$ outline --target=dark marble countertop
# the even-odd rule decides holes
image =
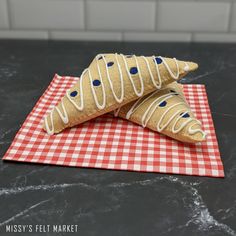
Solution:
[[[213,236],[236,235],[236,44],[204,44],[118,43],[53,42],[39,41],[0,41],[0,156],[3,156],[24,120],[48,85],[55,73],[66,75],[79,75],[97,53],[106,52],[117,52],[150,55],[154,54],[159,55],[176,57],[180,59],[190,59],[199,63],[200,67],[197,72],[182,80],[183,83],[202,83],[206,85],[221,154],[225,169],[225,178],[215,178],[119,171],[79,168],[72,168],[43,165],[8,162],[0,161],[0,235],[12,235],[5,232],[5,225],[37,225],[78,224],[78,235],[87,236],[133,236],[150,235],[167,236],[171,235],[178,236]],[[72,233],[62,233],[54,234],[47,232],[43,234],[33,232],[28,235],[72,235]]]

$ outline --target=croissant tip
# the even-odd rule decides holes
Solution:
[[[198,68],[198,64],[194,62],[186,62],[186,67],[185,65],[184,69],[186,72],[193,71],[197,70]]]
[[[196,133],[193,138],[193,139],[195,143],[199,143],[205,141],[207,137],[207,134],[206,133],[202,131],[202,133]]]
[[[49,135],[50,135],[50,136],[54,134],[54,132],[51,132],[47,129],[46,124],[46,118],[44,118],[41,126],[42,130]]]

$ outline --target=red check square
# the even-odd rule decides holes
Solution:
[[[179,174],[218,177],[224,177],[223,165],[221,160],[213,123],[206,93],[204,85],[184,85],[184,92],[185,96],[197,118],[202,121],[204,130],[208,133],[207,140],[201,143],[195,144],[185,144],[172,139],[122,119],[116,118],[108,114],[102,116],[70,129],[68,129],[57,135],[50,136],[42,130],[42,119],[60,100],[68,89],[79,79],[67,76],[63,77],[56,75],[51,83],[28,116],[18,132],[3,159],[16,161],[79,167],[102,168],[108,169]]]

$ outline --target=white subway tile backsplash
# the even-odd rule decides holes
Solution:
[[[9,0],[10,2],[11,19],[12,27],[15,29],[84,29],[84,10],[83,1],[57,0]]]
[[[236,2],[232,4],[232,15],[231,19],[232,23],[231,26],[231,30],[236,32]]]
[[[0,38],[40,39],[67,40],[122,41],[171,42],[236,42],[236,0],[130,0],[0,0]]]
[[[236,34],[217,33],[195,33],[193,36],[193,42],[212,42],[229,43],[236,43]]]
[[[227,30],[228,26],[228,22],[230,7],[230,3],[224,2],[225,3],[217,2],[181,2],[183,1],[175,2],[163,2],[158,2],[157,11],[157,24],[158,30],[169,31],[196,31],[219,32],[223,32]]]
[[[156,33],[138,32],[125,32],[124,35],[124,41],[136,41],[155,42],[190,42],[191,40],[191,34],[189,33]]]
[[[5,29],[9,27],[8,17],[7,4],[6,0],[0,0],[0,29]]]
[[[155,1],[105,1],[87,1],[87,28],[94,30],[155,30]]]
[[[63,40],[78,40],[97,41],[121,41],[122,39],[122,34],[117,32],[100,32],[102,31],[94,32],[77,32],[59,31],[53,31],[51,32],[50,33],[50,39]]]
[[[45,31],[38,31],[30,30],[32,31],[18,30],[0,30],[0,39],[45,39],[43,40],[48,39],[48,33]]]

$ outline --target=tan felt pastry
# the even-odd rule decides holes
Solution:
[[[202,129],[201,122],[196,119],[188,104],[183,95],[182,89],[181,85],[175,82],[168,85],[164,88],[160,90],[154,92],[141,98],[134,102],[129,103],[115,111],[115,115],[124,118],[148,128],[166,135],[183,142],[194,143],[203,141],[206,137],[206,133]]]
[[[50,134],[58,133],[67,127],[71,127],[116,109],[149,93],[185,76],[190,71],[197,69],[198,65],[192,62],[187,62],[169,58],[151,56],[149,57],[130,55],[126,56],[121,54],[99,54],[94,59],[89,66],[83,72],[77,83],[70,89],[66,93],[59,104],[47,115],[43,123],[43,128]]]

